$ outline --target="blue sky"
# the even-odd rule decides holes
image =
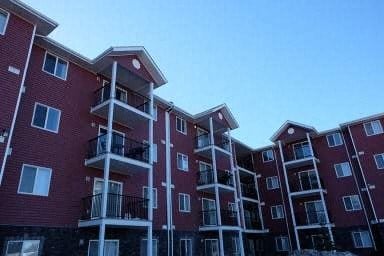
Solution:
[[[127,45],[144,45],[162,70],[169,81],[167,85],[157,90],[157,94],[194,114],[224,102],[228,105],[240,124],[240,128],[233,132],[234,136],[253,147],[260,147],[270,143],[269,139],[284,121],[288,119],[315,126],[319,130],[332,129],[340,123],[383,111],[384,61],[384,1],[367,0],[312,0],[272,1],[268,0],[236,1],[176,1],[80,0],[53,1],[43,0],[24,0],[30,5],[57,21],[60,25],[50,36],[56,40],[88,57],[93,58],[110,46]]]

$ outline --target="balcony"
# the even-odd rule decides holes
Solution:
[[[225,137],[223,136],[219,138],[220,137],[215,137],[215,144],[211,143],[210,134],[206,133],[195,137],[195,147],[194,152],[199,155],[206,158],[211,159],[212,159],[211,148],[213,147],[217,156],[230,156],[231,154],[229,151],[229,140]]]
[[[295,213],[296,225],[298,229],[319,228],[325,227],[331,224],[332,223],[327,223],[325,211],[323,210],[316,211],[314,210],[306,210],[308,211],[301,212],[297,212]]]
[[[258,201],[258,196],[257,191],[255,185],[256,184],[250,183],[240,183],[241,189],[241,194],[243,198],[244,201],[244,199],[246,200],[250,199],[252,201]]]
[[[214,170],[210,169],[211,170],[206,170],[198,172],[197,175],[197,190],[209,193],[215,193],[215,185],[219,186],[218,187],[220,192],[234,192],[233,175],[229,172],[227,171],[217,170],[217,175],[218,183],[216,184],[214,178]]]
[[[112,99],[110,96],[110,92],[111,88],[110,84],[106,84],[94,92],[94,101],[90,112],[105,119],[108,119],[109,105],[110,103],[114,104],[114,122],[119,123],[130,128],[138,123],[151,119],[149,112],[148,103],[150,100],[146,97],[136,92],[129,90],[128,88],[116,86],[116,97]]]
[[[262,224],[260,218],[257,216],[246,216],[244,217],[245,223],[245,229],[250,231],[253,230],[262,230]]]
[[[150,169],[150,164],[148,163],[149,151],[149,145],[125,137],[119,134],[113,133],[112,136],[112,140],[110,156],[110,168],[111,172],[120,173],[120,174],[129,175],[136,172],[140,172]],[[86,166],[104,170],[105,158],[108,153],[106,149],[107,139],[107,134],[103,134],[93,139],[89,140],[88,145],[89,148],[87,158],[85,161]]]
[[[113,225],[140,226],[146,226],[149,224],[148,219],[148,212],[147,208],[148,204],[148,199],[118,194],[109,193],[107,199],[106,224]],[[101,216],[102,202],[102,194],[97,194],[95,195],[89,196],[82,199],[82,204],[81,217],[79,223],[79,227],[83,227],[99,225],[102,218]]]
[[[238,159],[237,162],[237,166],[243,169],[251,172],[255,170],[254,169],[252,161],[249,159]]]
[[[311,165],[313,165],[313,161],[319,162],[319,160],[314,156],[313,151],[307,141],[299,143],[293,144],[294,157],[285,156],[285,161],[284,163],[286,168],[289,169],[301,167]]]
[[[216,230],[218,229],[217,212],[216,210],[208,210],[204,211],[201,211],[200,214],[201,216],[200,231],[209,231]],[[221,226],[225,226],[229,229],[238,229],[237,215],[237,211],[226,210],[222,210],[220,211],[221,215]]]
[[[302,172],[297,175],[289,177],[289,185],[291,194],[290,195],[295,197],[312,196],[320,193],[321,192],[326,193],[323,182],[321,178],[320,179],[321,186],[319,185],[315,171],[312,171],[308,172]]]

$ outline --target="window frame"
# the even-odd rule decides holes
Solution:
[[[287,236],[277,236],[276,238],[275,236],[275,241],[276,251],[279,252],[289,251],[289,246],[286,248],[282,248],[280,249],[278,245],[278,240],[285,240],[287,245],[289,245],[289,240]],[[281,244],[283,244],[282,242]]]
[[[384,169],[384,165],[381,167],[379,167],[377,159],[377,157],[381,157],[383,160],[384,163],[384,153],[378,153],[380,154],[375,154],[373,155],[374,159],[377,169],[382,170]]]
[[[16,242],[21,242],[23,243],[22,245],[22,249],[23,249],[24,242],[38,242],[37,250],[38,256],[40,253],[40,240],[32,240],[29,239],[25,240],[8,240],[7,243],[5,250],[5,256],[9,255],[8,254],[8,249],[10,241],[11,242],[15,243]]]
[[[6,18],[4,26],[3,31],[0,31],[0,36],[4,36],[6,32],[7,29],[10,16],[10,13],[7,11],[1,8],[0,9],[0,13],[4,13],[2,14],[6,15]]]
[[[350,212],[358,211],[362,210],[362,206],[360,198],[358,195],[349,195],[347,196],[343,196],[342,199],[344,206],[345,211]],[[353,200],[352,198],[356,199],[356,198],[358,199],[359,207],[360,208],[355,208],[352,200]],[[346,204],[346,200],[350,200],[350,203],[352,207],[351,209],[348,209]]]
[[[354,245],[355,248],[369,248],[373,247],[372,238],[369,231],[365,230],[361,231],[353,231],[351,232],[352,238]],[[366,245],[364,244],[364,240],[362,239],[362,235],[363,233],[367,234],[370,240],[370,245]],[[356,240],[355,239],[355,235],[353,234],[359,234],[359,238],[361,239],[362,246],[357,246]]]
[[[153,193],[153,203],[152,205],[153,209],[157,209],[158,207],[158,201],[157,203],[158,199],[157,188],[153,187],[152,190],[153,190],[152,195]],[[145,197],[145,192],[146,188],[148,191],[149,187],[147,186],[143,186],[143,197],[144,199],[148,199],[148,200],[150,199]],[[147,208],[147,206],[143,206],[146,208]],[[155,199],[157,200],[154,200]]]
[[[328,143],[328,147],[331,148],[343,145],[343,143],[344,143],[340,132],[336,132],[326,135],[327,143]],[[340,144],[337,144],[335,138],[336,135],[339,136],[340,140]],[[333,137],[332,138],[335,143],[336,144],[332,145],[330,143],[329,137]]]
[[[58,134],[60,126],[61,116],[61,110],[58,109],[53,107],[48,106],[48,105],[37,102],[35,102],[34,107],[31,124],[32,127],[36,128],[50,132]],[[47,110],[44,123],[44,127],[41,127],[34,124],[34,120],[36,111],[37,105],[47,108]],[[56,131],[48,129],[46,127],[48,121],[48,117],[49,109],[52,109],[58,111],[59,115],[58,113],[57,128],[57,130]]]
[[[176,122],[176,131],[185,135],[187,135],[187,121],[183,118],[178,116],[177,115],[175,120],[176,120],[175,124]],[[178,124],[178,120],[180,120],[181,123],[185,125],[182,125],[183,128],[184,126],[185,131],[179,130],[178,127],[177,122]]]
[[[108,242],[106,241],[111,242],[111,241],[113,242],[117,242],[117,254],[118,256],[120,251],[119,248],[119,244],[120,246],[119,239],[105,239],[104,241],[104,245],[105,247],[105,242]],[[98,244],[99,240],[94,239],[90,239],[88,242],[88,247],[87,256],[90,256],[90,248],[91,242],[97,242]]]
[[[60,79],[64,81],[68,81],[67,80],[69,65],[69,61],[66,60],[60,57],[59,56],[47,51],[45,51],[44,59],[42,67],[42,71],[48,74]],[[51,73],[45,70],[45,66],[47,54],[48,54],[56,58],[54,70],[54,73]],[[66,69],[64,78],[60,77],[61,76],[56,75],[57,68],[59,59],[64,62],[66,63]]]
[[[272,205],[270,208],[272,220],[283,219],[285,218],[285,214],[284,212],[283,205],[281,204],[277,205]],[[277,209],[281,209],[281,211],[282,215],[280,216],[278,216],[274,217],[273,214],[273,209]],[[276,214],[277,213],[279,212],[276,210]]]
[[[189,241],[190,247],[190,256],[194,255],[193,254],[193,250],[192,239],[188,238],[181,238],[179,241],[179,245],[180,255],[182,255],[182,249],[186,250],[186,247],[182,248],[182,241]],[[185,245],[187,244],[189,243],[185,243]]]
[[[153,244],[155,241],[156,247],[156,252],[155,256],[158,256],[159,249],[158,245],[159,247],[159,242],[157,238],[152,238],[152,250],[153,250]],[[143,238],[139,241],[143,242],[141,241],[146,241],[149,239],[145,238]],[[140,256],[142,252],[141,251],[140,249]],[[153,251],[152,251],[152,255],[153,255]],[[147,242],[146,243],[147,245]]]
[[[373,136],[381,134],[384,132],[383,127],[381,123],[380,119],[375,119],[377,120],[373,120],[368,122],[363,123],[364,131],[365,129],[366,136]],[[374,129],[373,128],[372,123],[375,123],[376,122],[378,123],[380,128],[381,128],[381,132],[375,133]],[[367,125],[370,125],[372,129],[373,133],[372,134],[368,134],[367,127]]]
[[[191,200],[190,200],[191,198],[189,194],[184,193],[180,193],[178,194],[179,204],[179,212],[188,213],[192,212],[191,211]],[[186,203],[185,198],[188,198],[188,205],[187,210],[185,210],[181,209],[181,202],[182,200],[180,199],[183,199]]]
[[[336,175],[337,178],[343,178],[347,177],[352,176],[352,171],[350,163],[347,161],[348,162],[343,162],[334,164],[334,168]],[[347,163],[349,167],[349,173],[348,175],[344,175],[345,174],[343,168],[341,167]],[[342,170],[343,174],[343,176],[339,176],[337,169],[337,166],[340,166],[341,170]]]
[[[177,169],[182,171],[187,172],[189,171],[189,159],[188,155],[178,152],[177,151],[176,163]],[[187,164],[186,169],[184,169],[180,168],[179,163],[179,157],[180,155],[183,163],[184,161],[184,157],[186,158],[186,162]]]
[[[272,190],[279,189],[280,187],[280,183],[278,177],[279,176],[269,176],[271,177],[266,177],[266,182],[267,190]],[[271,183],[273,186],[273,182],[272,182],[273,180],[276,180],[277,182],[277,187],[271,186],[273,187],[269,187],[268,183],[268,179],[269,181],[270,179],[271,181],[272,179]]]
[[[50,168],[39,166],[27,164],[23,164],[22,167],[22,169],[20,175],[18,189],[17,193],[19,194],[26,195],[38,196],[47,197],[49,196],[50,187],[52,178],[52,168]],[[25,192],[21,191],[20,190],[21,183],[24,171],[24,167],[26,167],[35,168],[36,170],[35,178],[34,182],[33,189],[32,193]],[[46,195],[40,194],[35,194],[34,192],[36,185],[36,179],[39,169],[44,169],[49,170],[49,181]]]
[[[263,163],[265,163],[270,162],[275,160],[274,152],[273,149],[270,149],[262,151],[262,157]],[[270,160],[269,158],[266,160],[265,161],[264,154],[265,153],[267,153],[267,158],[268,156],[268,152],[272,152],[272,157]]]

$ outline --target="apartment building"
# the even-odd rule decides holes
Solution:
[[[343,124],[331,131],[319,132],[312,127],[288,121],[271,138],[273,144],[262,149],[255,149],[232,137],[231,132],[239,126],[229,108],[224,104],[193,115],[154,94],[157,88],[167,83],[166,78],[144,47],[111,47],[94,59],[89,59],[47,37],[59,24],[18,0],[5,0],[0,2],[0,108],[3,114],[0,119],[0,255],[180,255],[284,255],[296,248],[329,248],[334,245],[341,250],[350,250],[362,255],[381,250],[384,216],[380,198],[383,186],[381,171],[384,167],[383,114]]]

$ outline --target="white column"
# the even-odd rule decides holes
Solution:
[[[114,101],[115,95],[116,81],[117,67],[117,63],[118,62],[114,61],[112,67],[112,75],[110,93],[110,100],[108,114],[107,138],[107,142],[106,149],[107,153],[104,162],[104,177],[102,199],[102,209],[101,213],[102,221],[105,219],[106,215],[107,208],[108,186],[109,182],[110,162],[110,154],[112,141],[113,121]],[[103,256],[104,252],[105,229],[105,225],[103,222],[100,226],[99,235],[99,256]]]
[[[152,250],[153,250],[152,246],[153,212],[153,109],[154,105],[153,88],[153,83],[149,83],[149,99],[150,97],[149,112],[151,117],[148,122],[149,122],[149,127],[148,131],[149,131],[148,137],[149,149],[149,164],[151,165],[148,171],[148,192],[149,198],[148,215],[148,219],[150,222],[147,233],[147,256],[152,256]]]
[[[298,232],[296,222],[295,215],[293,210],[293,206],[289,184],[287,174],[287,170],[286,170],[284,157],[282,149],[281,141],[278,141],[279,149],[280,154],[283,165],[284,179],[285,177],[286,186],[288,194],[288,198],[290,207],[292,222],[293,222],[294,230],[296,241],[297,249],[299,250],[301,249]],[[284,217],[287,218],[287,216]],[[281,183],[280,186],[282,185]],[[289,233],[289,228],[288,231]]]
[[[243,207],[242,203],[239,205],[240,200],[239,202],[237,195],[237,186],[234,173],[236,169],[235,170],[233,153],[232,144],[232,142],[231,135],[229,127],[227,130],[227,134],[229,139],[229,150],[231,154],[230,155],[230,159],[231,173],[233,178],[233,182],[235,191],[234,192],[234,196],[237,214],[237,218],[238,226],[241,227],[240,212],[240,206]],[[240,230],[239,233],[240,255],[243,256],[244,256],[244,251],[242,234],[242,230]]]

